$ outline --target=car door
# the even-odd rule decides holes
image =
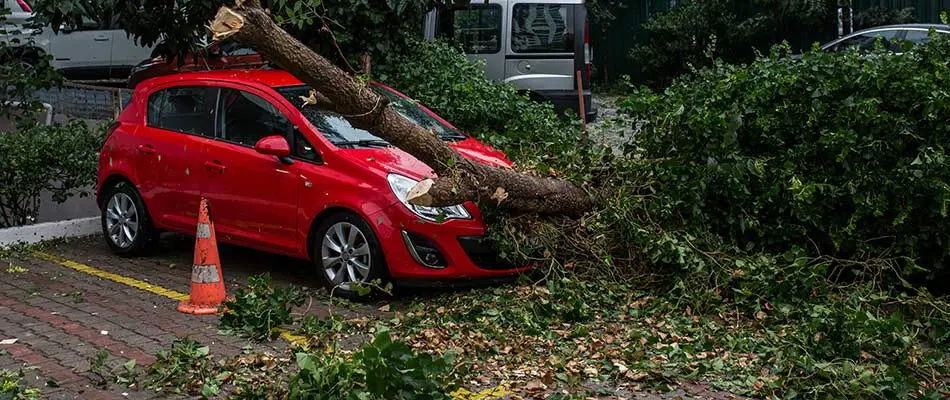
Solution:
[[[216,92],[212,87],[196,84],[181,84],[154,91],[147,100],[146,124],[136,132],[139,143],[135,150],[139,155],[136,166],[139,177],[138,186],[153,218],[159,226],[183,232],[193,232],[196,225],[200,198],[210,185],[207,174],[202,173],[208,144],[213,142],[213,108]]]
[[[113,32],[101,22],[84,17],[81,26],[70,23],[63,26],[58,33],[52,35],[50,41],[50,51],[53,58],[52,63],[55,68],[62,70],[67,77],[74,79],[100,79],[108,76],[111,59]]]
[[[286,164],[274,157],[255,152],[254,146],[262,137],[280,134],[290,141],[294,133],[294,127],[284,111],[275,106],[271,95],[252,88],[235,84],[221,86],[218,93],[215,121],[215,140],[205,158],[205,172],[212,183],[208,195],[219,236],[230,241],[261,249],[293,254],[297,249],[297,204],[300,176],[297,164]]]

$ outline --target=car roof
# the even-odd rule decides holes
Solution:
[[[853,32],[855,34],[868,31],[894,29],[917,28],[925,28],[923,29],[935,28],[939,30],[950,30],[950,26],[944,24],[922,23],[909,23],[905,24],[900,24],[884,25],[866,28],[858,31]],[[848,34],[847,36],[852,34]]]
[[[849,33],[845,34],[840,37],[825,43],[820,46],[823,50],[831,46],[848,38],[856,36],[864,33],[883,30],[910,29],[914,28],[923,29],[927,29],[934,28],[939,31],[946,32],[950,32],[950,26],[943,24],[921,23],[909,23],[905,24],[901,24],[883,25],[867,28]]]
[[[233,82],[238,81],[242,81],[248,83],[254,83],[270,87],[291,86],[304,84],[302,82],[287,71],[276,69],[227,69],[225,70],[195,71],[178,73],[152,78],[153,84],[162,84],[173,82],[191,80],[206,80],[229,81]]]

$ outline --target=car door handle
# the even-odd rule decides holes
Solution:
[[[219,172],[223,172],[226,168],[224,165],[219,162],[215,161],[209,161],[205,163],[204,162],[205,167],[211,170]]]
[[[109,38],[105,36],[98,36],[94,38],[94,41],[109,41]]]
[[[154,154],[157,152],[156,151],[152,146],[148,145],[141,145],[137,146],[137,148],[141,153],[146,154]]]

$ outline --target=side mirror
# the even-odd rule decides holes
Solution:
[[[271,135],[261,139],[255,144],[254,148],[258,153],[277,157],[282,162],[288,164],[293,162],[290,158],[291,150],[288,142],[283,136],[277,135]]]

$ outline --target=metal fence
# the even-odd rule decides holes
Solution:
[[[64,122],[70,119],[81,119],[93,121],[110,121],[117,118],[122,109],[128,104],[133,94],[130,89],[90,85],[67,82],[60,87],[47,90],[41,90],[36,93],[37,100],[50,105],[53,113],[53,122]]]

